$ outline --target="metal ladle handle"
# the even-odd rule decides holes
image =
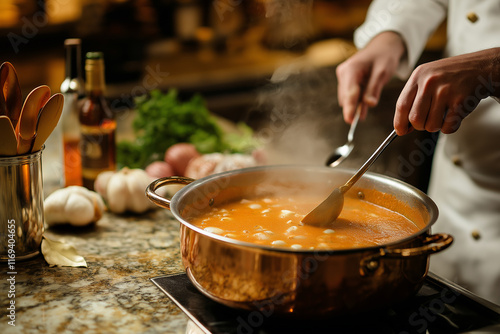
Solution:
[[[386,148],[397,136],[396,132],[397,131],[393,130],[390,135],[386,138],[370,157],[360,168],[344,185],[340,187],[343,194],[350,189],[354,183],[356,183],[359,179],[368,169],[375,161],[379,156]]]

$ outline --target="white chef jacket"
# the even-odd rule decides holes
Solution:
[[[449,249],[432,256],[430,270],[463,286],[480,296],[500,305],[500,104],[488,97],[465,119],[457,132],[449,135],[440,134],[434,157],[428,195],[436,202],[439,209],[439,218],[432,231],[452,234],[456,241]],[[354,38],[357,47],[362,48],[377,34],[383,31],[397,31],[406,43],[407,53],[396,72],[399,77],[407,78],[413,69],[429,37],[441,22],[447,16],[447,43],[444,56],[452,56],[500,46],[500,0],[376,0],[370,6],[366,21],[356,30]],[[490,87],[486,84],[478,90],[480,96]]]

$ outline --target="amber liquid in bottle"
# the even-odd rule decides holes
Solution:
[[[76,138],[71,136],[63,135],[63,150],[64,154],[65,174],[65,186],[82,185],[82,181],[80,145],[80,138],[78,137]]]
[[[83,186],[94,191],[94,183],[99,173],[106,171],[114,171],[116,168],[116,144],[115,140],[116,124],[111,111],[108,106],[105,96],[104,62],[102,53],[98,52],[87,53],[87,57],[85,65],[86,75],[86,93],[87,97],[84,102],[80,114],[80,143],[82,174]]]

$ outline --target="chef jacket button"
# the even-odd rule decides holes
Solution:
[[[475,240],[479,240],[481,237],[481,236],[478,230],[473,230],[471,233],[472,238]]]
[[[451,157],[451,160],[454,165],[459,167],[460,166],[462,165],[462,161],[458,155],[455,155]]]
[[[472,12],[470,12],[467,14],[467,18],[470,22],[475,23],[479,18],[476,13]]]

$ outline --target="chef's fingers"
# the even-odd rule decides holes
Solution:
[[[459,111],[458,112],[457,108],[452,108],[454,109],[449,109],[444,120],[443,124],[441,128],[441,132],[445,134],[449,134],[453,133],[457,131],[461,124],[462,118]]]
[[[404,87],[397,101],[396,105],[396,109],[394,117],[394,127],[398,135],[401,136],[410,132],[409,125],[409,115],[413,105],[417,92],[418,88],[417,84],[412,81],[408,81]]]
[[[462,120],[466,117],[476,108],[480,101],[479,99],[465,99],[458,97],[461,94],[450,94],[448,107],[447,111],[441,130],[442,133],[449,134],[457,131],[461,124]],[[469,102],[474,101],[472,104]],[[477,89],[475,93],[477,94]]]
[[[363,95],[363,102],[369,107],[373,107],[377,105],[383,88],[390,79],[392,75],[388,69],[385,63],[381,64],[377,62],[375,62],[371,71],[370,76]]]
[[[337,93],[338,95],[339,104],[343,109],[343,116],[345,121],[350,124],[353,120],[355,113],[357,104],[360,98],[361,90],[361,84],[359,78],[360,74],[353,72],[352,67],[348,67],[340,65],[336,70],[338,81]]]
[[[344,90],[344,97],[342,103],[344,120],[348,123],[351,124],[354,118],[359,99],[360,99],[361,87],[356,84],[352,84],[348,89]]]
[[[462,103],[454,103],[453,105],[448,107],[446,115],[443,124],[441,128],[441,132],[445,134],[450,134],[456,132],[460,126],[462,121],[470,112],[465,111]]]
[[[361,120],[365,120],[368,114],[368,112],[369,106],[365,103],[360,103],[359,108],[361,108],[360,114],[360,118]]]
[[[446,114],[447,110],[448,103],[447,94],[447,87],[439,87],[436,92],[433,96],[430,107],[425,124],[425,130],[429,132],[437,132],[442,128]]]
[[[348,82],[352,81],[353,80],[349,77],[353,74],[350,74],[348,70],[346,69],[347,65],[346,66],[347,61],[343,63],[341,63],[336,69],[337,85],[337,95],[339,106],[343,107],[344,105],[344,100],[346,95],[344,92],[347,88],[349,84]]]
[[[418,88],[408,117],[409,121],[415,129],[421,131],[425,130],[425,126],[431,106],[431,100],[432,94],[429,94],[426,90]]]

